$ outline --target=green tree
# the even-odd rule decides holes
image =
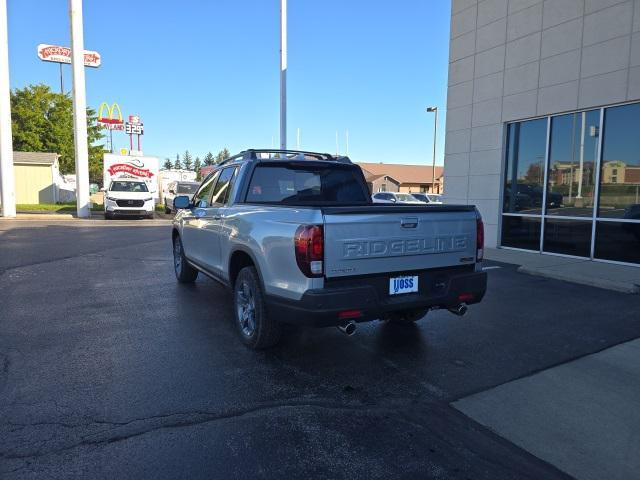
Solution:
[[[75,151],[73,133],[72,99],[67,95],[54,93],[49,86],[39,84],[28,86],[22,89],[15,89],[11,94],[12,127],[13,135],[13,148],[17,151],[49,152],[58,153],[60,170],[62,174],[75,173]],[[97,116],[95,110],[87,107],[87,124],[89,155],[89,177],[91,182],[102,184],[104,144],[100,143],[103,137],[102,132],[97,124]]]
[[[164,168],[165,170],[169,170],[172,169],[172,163],[170,159],[168,158],[166,158],[164,164]]]
[[[229,150],[225,148],[216,154],[215,159],[215,163],[218,164],[225,160],[231,156]]]
[[[186,170],[192,170],[193,168],[193,160],[191,155],[187,149],[183,155],[183,165]]]
[[[215,163],[215,159],[212,153],[210,152],[209,152],[205,155],[204,160],[204,165],[208,166],[216,164]]]
[[[202,163],[199,157],[197,155],[194,161],[193,168],[198,174],[202,166]]]
[[[174,163],[174,168],[177,169],[182,169],[182,163],[181,165],[180,155],[178,154],[176,154],[176,159]]]

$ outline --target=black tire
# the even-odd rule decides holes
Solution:
[[[165,210],[165,214],[171,214],[172,210],[166,206],[165,205],[164,212]]]
[[[180,237],[176,235],[173,241],[174,271],[178,282],[183,283],[193,283],[196,279],[198,275],[198,271],[187,262]]]
[[[234,318],[243,343],[253,349],[264,349],[276,345],[280,339],[282,330],[281,324],[274,319],[269,317],[267,312],[261,282],[254,266],[246,266],[239,272],[234,285]]]
[[[403,310],[401,311],[391,312],[381,319],[391,323],[405,324],[415,322],[423,318],[428,313],[428,309],[424,308],[419,309]]]
[[[109,212],[105,212],[104,217],[105,215],[105,220],[112,220],[114,218],[113,214]]]

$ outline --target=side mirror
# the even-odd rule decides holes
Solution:
[[[397,202],[397,199],[394,197],[392,197],[391,200],[394,204],[395,203]]]
[[[185,195],[181,195],[176,197],[175,197],[173,202],[174,206],[174,208],[179,209],[185,209],[189,208],[190,202],[189,197]]]
[[[105,187],[101,187],[103,188],[100,188],[101,193],[102,192],[106,192],[106,188]]]

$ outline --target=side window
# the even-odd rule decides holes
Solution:
[[[205,180],[198,190],[193,199],[193,203],[196,208],[204,208],[209,207],[209,200],[213,186],[214,186],[219,175],[219,170]]]
[[[222,170],[214,189],[211,204],[215,206],[221,206],[227,203],[233,185],[233,181],[235,177],[236,169],[235,167],[230,167]]]

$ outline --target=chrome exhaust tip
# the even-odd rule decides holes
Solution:
[[[463,304],[460,304],[455,307],[449,309],[450,312],[458,316],[462,316],[466,314],[468,309],[467,305]]]
[[[352,336],[356,331],[356,323],[352,321],[351,321],[336,327],[342,332],[348,336]]]

